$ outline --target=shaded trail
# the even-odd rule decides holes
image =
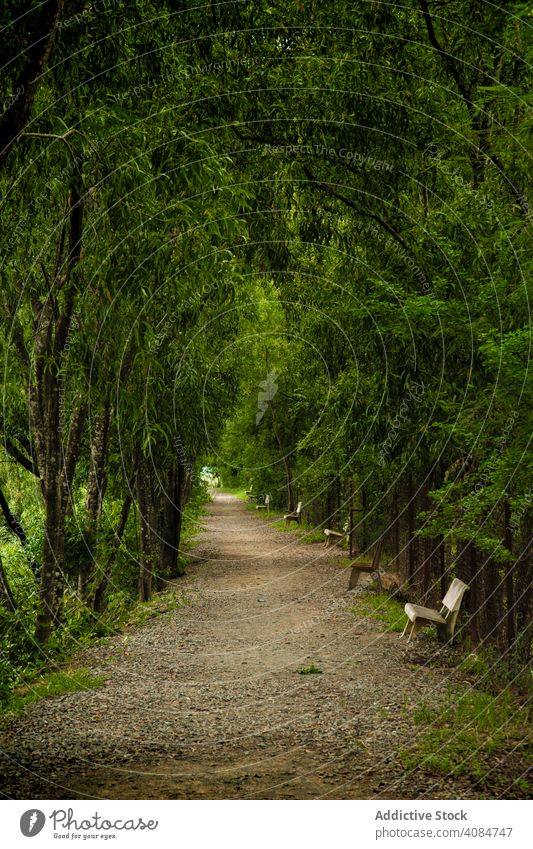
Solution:
[[[407,775],[395,752],[413,739],[412,709],[420,702],[440,702],[449,684],[450,670],[423,668],[412,662],[413,647],[400,642],[397,634],[383,634],[377,622],[353,617],[346,570],[334,564],[337,555],[317,544],[299,544],[291,533],[281,533],[230,495],[217,494],[208,512],[188,575],[174,585],[189,598],[187,606],[163,613],[146,624],[78,653],[77,662],[107,676],[102,688],[41,701],[28,708],[3,738],[1,765],[3,794],[15,798],[406,798],[476,798],[470,788],[441,778],[436,785],[422,775]],[[301,675],[297,670],[314,663],[323,674]]]

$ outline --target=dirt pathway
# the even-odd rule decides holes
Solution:
[[[412,708],[421,701],[439,701],[450,683],[446,670],[416,666],[396,634],[384,634],[376,622],[357,618],[349,611],[355,597],[347,591],[347,574],[319,544],[302,545],[290,534],[283,534],[231,496],[218,494],[211,505],[189,575],[175,585],[188,596],[189,605],[158,616],[143,626],[82,652],[80,662],[108,679],[102,688],[42,701],[28,708],[4,739],[1,771],[4,795],[17,798],[379,798],[466,798],[468,790],[443,779],[436,784],[404,771],[396,752],[413,739]],[[299,669],[314,664],[323,674],[299,675]]]

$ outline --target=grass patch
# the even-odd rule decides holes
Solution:
[[[347,568],[353,564],[360,564],[368,566],[372,564],[371,558],[361,556],[353,557],[346,556],[336,558],[335,564],[341,568]]]
[[[352,613],[358,618],[370,618],[375,620],[384,625],[387,632],[402,632],[405,625],[405,616],[403,603],[383,592],[377,592],[369,590],[364,594],[358,597],[354,605],[351,609]]]
[[[16,688],[12,693],[10,698],[5,707],[6,713],[18,715],[28,705],[45,698],[57,697],[66,693],[84,691],[102,686],[105,681],[105,676],[95,676],[87,668],[79,668],[53,672],[38,678],[32,682]]]
[[[134,607],[129,609],[121,624],[125,626],[141,626],[150,620],[162,614],[170,612],[186,606],[188,602],[183,593],[172,589],[156,594],[149,602],[138,602]]]
[[[300,532],[301,541],[305,543],[314,543],[319,542],[324,543],[325,541],[324,530],[315,526],[306,523],[302,523],[299,528]]]
[[[243,501],[247,501],[246,488],[241,486],[234,487],[226,486],[222,486],[214,491],[218,492],[232,495]]]
[[[485,789],[503,784],[507,788],[511,787],[510,794],[519,797],[533,792],[533,785],[524,776],[516,778],[526,771],[526,755],[531,759],[532,750],[528,711],[506,690],[496,696],[474,689],[464,693],[450,693],[446,704],[441,708],[418,707],[413,714],[414,723],[422,727],[413,746],[400,752],[400,756],[403,766],[408,769],[418,769],[425,772],[457,776],[465,776]]]
[[[299,524],[293,521],[287,522],[282,518],[270,523],[273,527],[282,532],[289,532],[295,534],[301,542],[308,544],[308,543],[325,542],[324,530],[303,520]]]
[[[312,663],[311,665],[302,668],[298,670],[299,674],[303,675],[318,674],[322,674],[322,670]]]

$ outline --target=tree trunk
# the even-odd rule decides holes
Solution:
[[[277,429],[276,423],[275,408],[273,403],[271,403],[270,408],[272,419],[272,430],[281,454],[281,461],[284,467],[286,480],[287,498],[287,512],[290,513],[296,509],[296,501],[294,491],[292,476],[292,472],[289,461]]]
[[[367,497],[366,488],[363,486],[361,489],[361,512],[362,548],[363,553],[367,553],[368,545],[368,538],[367,515]]]
[[[61,310],[52,290],[42,304],[37,299],[34,304],[35,322],[32,373],[33,380],[29,383],[30,424],[37,457],[45,510],[45,533],[40,591],[40,607],[37,617],[35,637],[38,643],[46,645],[53,625],[59,621],[64,585],[65,519],[81,442],[81,437],[88,406],[83,400],[73,404],[68,435],[63,438],[64,412],[64,391],[62,363],[72,325],[76,292],[74,276],[80,259],[83,216],[81,166],[77,162],[69,193],[69,249],[62,277],[57,276],[53,282],[63,289],[65,296]],[[56,274],[60,276],[63,238],[66,222],[58,245]]]
[[[40,609],[37,616],[35,637],[37,642],[43,645],[47,644],[53,626],[59,622],[64,582],[64,547],[65,513],[62,509],[62,499],[57,480],[52,479],[46,488],[45,497],[45,532],[40,591]],[[58,469],[57,477],[61,476]]]
[[[438,538],[438,547],[437,551],[439,568],[440,590],[440,601],[444,598],[447,590],[446,563],[446,550],[444,537],[441,533]]]
[[[123,503],[115,534],[111,551],[105,567],[103,571],[102,577],[95,590],[92,605],[94,612],[102,612],[106,590],[115,564],[122,541],[133,500],[131,491],[128,491]]]
[[[484,614],[483,637],[484,641],[489,641],[497,644],[503,650],[503,641],[501,640],[500,613],[501,608],[498,602],[499,570],[497,565],[489,556],[484,565],[484,582],[485,594],[483,610]]]
[[[103,408],[96,419],[91,447],[86,499],[87,523],[85,538],[89,559],[86,567],[81,569],[79,576],[79,593],[82,600],[87,597],[91,580],[94,574],[96,564],[98,545],[98,525],[101,515],[106,483],[106,465],[108,450],[110,420],[111,416],[111,405],[107,399]]]
[[[400,521],[398,505],[398,493],[395,489],[393,501],[392,520],[392,527],[391,529],[393,541],[393,558],[391,566],[392,571],[400,572]]]
[[[423,543],[422,592],[423,598],[429,600],[430,593],[432,582],[432,568],[435,555],[436,542],[434,538],[430,537],[425,537]],[[423,509],[428,515],[423,524],[427,525],[431,517],[433,510],[433,503],[429,496],[430,485],[428,476],[423,485],[421,496],[421,500]]]
[[[33,19],[38,16],[38,24],[35,29],[31,28],[25,40],[27,45],[21,47],[21,53],[25,53],[25,61],[18,78],[12,82],[12,91],[21,93],[5,112],[0,122],[0,168],[9,151],[28,122],[37,90],[41,82],[57,33],[59,20],[63,7],[63,0],[50,0],[42,5],[42,12],[33,9],[28,25],[25,18],[23,22],[24,34],[28,31],[28,26],[33,27]]]
[[[0,605],[4,606],[13,611],[16,611],[16,604],[4,569],[2,560],[0,555]]]
[[[170,470],[167,481],[167,491],[164,497],[164,502],[162,512],[161,539],[161,566],[162,574],[165,578],[172,579],[179,576],[178,560],[184,502],[186,479],[186,469],[182,462],[178,460],[174,467]]]
[[[414,488],[411,474],[408,475],[408,494],[407,517],[407,538],[408,554],[408,573],[407,580],[409,585],[413,584],[418,565],[418,542],[415,535],[416,531],[416,506],[415,501]]]
[[[91,448],[90,465],[87,485],[86,508],[90,521],[96,523],[100,517],[105,490],[106,482],[105,472],[109,437],[109,431],[111,415],[111,405],[107,399],[103,408],[96,419]]]
[[[516,578],[516,615],[515,619],[517,636],[513,652],[514,659],[518,666],[525,670],[529,669],[531,662],[531,624],[533,617],[533,585],[532,581],[533,565],[533,541],[531,535],[532,518],[530,509],[523,516],[523,530],[520,536],[520,555],[515,566]]]
[[[155,544],[157,512],[155,508],[155,488],[153,478],[153,472],[148,458],[140,457],[139,470],[137,481],[140,531],[140,548],[139,597],[140,601],[149,601],[152,596],[154,565],[157,548]]]
[[[515,615],[514,570],[514,562],[511,560],[507,566],[505,577],[506,605],[506,623],[507,645],[508,649],[511,649],[515,642],[516,638]],[[511,512],[509,503],[506,499],[504,503],[504,544],[508,551],[512,554],[513,550],[513,534],[511,524]]]
[[[474,541],[471,541],[469,545],[469,582],[470,589],[469,593],[470,621],[470,635],[472,647],[476,647],[480,641],[479,614],[481,606],[482,587],[479,575],[477,569],[477,548]]]

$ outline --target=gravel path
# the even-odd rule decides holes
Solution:
[[[441,777],[435,784],[421,773],[406,774],[396,754],[417,733],[410,714],[419,702],[440,702],[450,684],[450,671],[415,664],[417,648],[400,641],[397,634],[385,634],[374,620],[356,619],[350,611],[355,595],[347,591],[348,573],[334,562],[338,554],[317,544],[301,544],[291,533],[281,533],[230,495],[217,494],[209,509],[188,576],[176,583],[176,592],[187,594],[188,605],[159,615],[144,625],[80,652],[77,662],[107,676],[104,687],[45,700],[30,706],[3,737],[0,769],[4,796],[15,798],[414,798],[476,798],[473,790]],[[323,674],[298,675],[298,670],[313,663]]]

